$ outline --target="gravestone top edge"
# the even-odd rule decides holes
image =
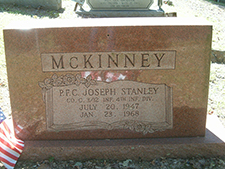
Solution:
[[[212,26],[212,23],[204,19],[200,18],[177,18],[173,17],[169,18],[161,17],[130,17],[126,18],[102,18],[80,19],[73,19],[75,20],[67,19],[46,20],[34,21],[16,21],[12,22],[2,30],[18,29],[26,31],[33,29],[46,28],[59,28],[80,27],[104,27],[131,26]]]

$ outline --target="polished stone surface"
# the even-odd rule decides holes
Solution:
[[[14,24],[4,30],[4,36],[10,94],[13,118],[16,124],[22,125],[23,130],[19,137],[25,140],[52,140],[105,139],[175,137],[185,137],[204,136],[206,119],[208,92],[212,30],[211,25],[198,19],[160,18],[110,18],[106,19],[79,19],[71,21],[47,21],[31,23]],[[105,86],[94,92],[106,91],[108,84],[122,82],[124,81],[137,82],[141,84],[149,84],[149,89],[154,85],[164,85],[169,87],[172,97],[165,97],[167,92],[160,94],[158,103],[152,105],[152,111],[158,107],[163,108],[163,102],[172,102],[172,127],[161,130],[154,130],[154,121],[147,117],[146,121],[153,122],[146,124],[143,120],[143,116],[139,122],[130,112],[129,123],[124,123],[123,128],[107,128],[91,129],[92,125],[100,124],[96,121],[86,120],[91,117],[92,113],[73,112],[86,116],[82,123],[86,124],[86,129],[66,128],[58,130],[48,130],[49,122],[53,121],[65,125],[73,126],[79,124],[74,122],[82,122],[70,119],[76,117],[71,114],[67,116],[68,105],[61,108],[58,98],[66,96],[66,100],[71,99],[76,99],[80,85],[85,85],[89,90],[94,83],[105,82]],[[76,70],[78,56],[70,57],[70,67],[75,70],[61,71],[45,71],[42,62],[43,57],[52,54],[52,69],[64,69],[64,63],[62,59],[65,54],[81,53],[83,57],[83,70]],[[118,113],[121,107],[112,99],[101,96],[96,98],[109,100],[110,108],[105,104],[101,111],[96,111],[92,114],[102,115],[102,122],[106,122],[108,126],[113,126],[107,118],[115,118],[110,114]],[[153,56],[158,56],[158,67],[163,66],[163,60],[171,55],[167,55],[169,51],[175,51],[175,66],[171,69],[151,69],[151,55],[145,52],[153,52]],[[86,55],[92,53],[105,53],[110,53],[106,64],[111,66],[103,70],[92,70],[94,56]],[[130,66],[134,65],[134,69],[120,70],[111,69],[112,65],[119,68],[119,56],[112,54],[115,53],[134,52],[134,56],[128,55],[124,61]],[[135,53],[142,53],[142,67],[136,67]],[[126,100],[120,102],[133,110],[136,103],[133,97],[132,103]],[[61,86],[58,95],[54,91],[50,95],[52,89],[57,90],[60,84],[65,86]],[[90,97],[92,107],[98,99]],[[133,91],[134,85],[128,89],[135,95],[138,90]],[[60,107],[58,114],[54,114],[54,109]],[[58,58],[53,55],[57,53],[62,55]],[[170,107],[166,106],[165,112],[169,112]],[[55,103],[51,106],[46,100]],[[110,117],[104,116],[107,110]],[[151,95],[146,89],[143,93]],[[124,121],[125,116],[117,119]],[[54,115],[49,117],[49,113],[52,111]],[[84,102],[76,104],[81,107]],[[147,113],[148,106],[142,114]],[[103,104],[98,100],[97,105]],[[150,99],[146,104],[152,103]],[[98,65],[99,69],[104,66]],[[125,98],[129,97],[127,92]]]
[[[225,136],[224,134],[225,130],[217,117],[210,114],[207,118],[207,124],[206,133],[205,137],[173,138],[159,138],[137,139],[96,140],[82,140],[60,141],[25,141],[25,147],[23,152],[20,158],[22,160],[35,160],[33,161],[49,159],[47,158],[52,157],[57,160],[65,160],[74,159],[78,160],[99,159],[114,159],[123,160],[127,159],[138,160],[141,158],[143,160],[152,160],[156,158],[166,157],[169,158],[191,158],[200,155],[204,157],[217,157],[225,155]]]

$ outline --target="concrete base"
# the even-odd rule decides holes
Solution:
[[[128,10],[122,10],[124,11],[116,10],[100,10],[82,11],[80,10],[76,12],[76,14],[82,17],[86,18],[101,18],[108,17],[106,18],[115,17],[164,17],[166,16],[164,11],[162,10]]]
[[[219,120],[216,116],[210,115],[207,120],[207,126],[206,133],[205,137],[177,138],[168,138],[146,139],[129,139],[107,140],[90,140],[50,141],[25,141],[25,147],[23,152],[19,160],[40,160],[47,159],[52,156],[56,159],[61,160],[75,159],[79,160],[96,159],[116,159],[120,160],[129,159],[138,160],[136,159],[140,158],[144,160],[149,160],[160,157],[183,158],[192,157],[197,155],[201,155],[205,157],[225,156],[225,130]]]

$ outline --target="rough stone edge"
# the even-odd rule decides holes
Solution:
[[[49,157],[53,157],[57,160],[66,160],[75,159],[79,160],[96,159],[114,159],[121,160],[128,159],[137,160],[140,158],[144,160],[149,160],[161,157],[180,158],[186,158],[201,155],[205,157],[225,156],[225,138],[224,134],[225,130],[221,123],[217,123],[219,122],[218,118],[208,116],[206,133],[205,137],[174,138],[141,139],[129,139],[107,140],[75,140],[43,141],[25,141],[25,147],[23,152],[19,160],[31,160],[35,161],[48,159]]]

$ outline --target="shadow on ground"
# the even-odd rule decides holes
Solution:
[[[203,0],[209,2],[212,4],[219,6],[219,7],[224,9],[225,7],[225,0],[219,0],[219,2],[216,1],[218,0]]]
[[[44,17],[55,18],[59,17],[59,14],[64,12],[66,10],[62,8],[58,10],[50,10],[44,9],[42,8],[43,7],[35,8],[28,6],[21,6],[14,4],[0,4],[0,13],[3,12],[12,13],[10,14],[15,14],[28,15],[32,17],[40,17],[38,18]]]
[[[225,64],[225,51],[216,50],[212,50],[211,60],[213,63],[224,64]]]

